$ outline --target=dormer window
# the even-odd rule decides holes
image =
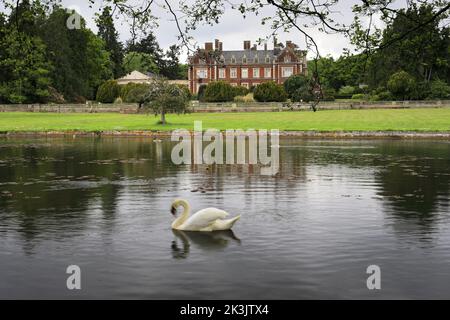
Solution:
[[[254,63],[258,63],[259,61],[259,59],[257,55],[255,55],[254,59]]]
[[[291,62],[291,57],[288,55],[287,54],[284,58],[284,62],[287,63]]]
[[[265,58],[265,62],[268,63],[270,63],[270,57],[267,55]]]
[[[236,63],[236,59],[235,56],[232,56],[231,59],[231,63],[234,63],[232,64]]]
[[[247,63],[247,58],[245,54],[242,59],[242,63],[245,64]]]

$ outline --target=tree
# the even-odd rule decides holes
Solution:
[[[301,101],[305,101],[307,102],[312,100],[313,98],[312,94],[311,89],[310,79],[303,75],[293,75],[287,79],[284,83],[284,88],[290,100],[299,102]]]
[[[138,52],[130,52],[125,55],[123,62],[123,69],[127,74],[135,70],[146,74],[150,72],[155,74],[159,74],[159,69],[154,60],[152,56],[149,54]]]
[[[414,3],[406,9],[402,9],[394,16],[388,22],[380,40],[381,46],[390,45],[374,53],[368,65],[369,80],[370,84],[378,86],[386,84],[391,74],[401,70],[408,72],[411,75],[419,82],[423,81],[428,82],[434,79],[441,78],[446,79],[450,82],[450,53],[448,49],[450,44],[450,29],[447,27],[441,27],[440,25],[445,16],[441,16],[433,20],[433,18],[436,13],[435,6],[424,3],[420,5]],[[394,41],[401,34],[406,34],[401,41]],[[422,28],[415,30],[416,24],[425,24]]]
[[[392,94],[397,98],[404,100],[409,98],[410,93],[414,90],[415,84],[415,80],[411,75],[404,71],[400,71],[393,74],[389,79],[387,87]]]
[[[180,46],[172,45],[166,53],[165,58],[164,60],[163,58],[163,64],[161,67],[160,74],[165,77],[172,80],[174,79],[178,79],[180,71],[179,70],[180,66],[179,61],[180,48],[178,47]]]
[[[32,4],[28,1],[22,1],[11,13],[9,17],[0,13],[0,101],[8,103],[41,102],[45,102],[49,96],[49,88],[51,81],[49,75],[52,65],[46,60],[45,53],[45,44],[36,35],[37,19],[41,18],[43,14],[43,10],[39,3]]]
[[[152,32],[148,32],[144,38],[137,42],[129,41],[127,44],[127,51],[128,53],[132,52],[136,52],[144,54],[150,55],[155,64],[160,68],[163,64],[163,58],[164,54],[158,43],[156,38]]]
[[[49,75],[52,65],[45,60],[45,46],[40,39],[25,34],[11,27],[4,35],[0,44],[0,100],[9,103],[24,103],[45,102],[49,95],[48,89],[51,83]]]
[[[105,48],[110,54],[111,65],[113,74],[116,79],[124,75],[123,69],[122,65],[124,56],[122,44],[118,39],[119,37],[115,27],[110,6],[106,6],[103,10],[101,14],[97,19],[98,35],[105,43]]]
[[[161,114],[161,124],[166,124],[166,113],[175,113],[180,114],[186,112],[189,100],[184,90],[174,84],[169,84],[167,80],[159,77],[154,79],[150,85],[150,89],[146,97],[144,106],[156,115]]]
[[[111,78],[109,54],[105,49],[103,42],[99,42],[97,37],[86,26],[84,19],[81,19],[81,28],[70,30],[64,27],[70,15],[65,9],[59,7],[55,7],[48,17],[42,24],[39,31],[40,35],[47,47],[47,60],[51,62],[54,67],[51,73],[52,82],[54,87],[63,94],[66,100],[79,101],[85,97],[91,99],[95,99],[96,86],[105,80]]]

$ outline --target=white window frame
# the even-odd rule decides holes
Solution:
[[[220,79],[225,79],[226,77],[226,69],[224,68],[219,68],[218,77]]]
[[[237,68],[230,68],[230,78],[237,78]]]
[[[237,63],[236,62],[236,59],[234,55],[231,57],[231,61],[229,61],[233,64]]]
[[[241,71],[241,78],[243,79],[247,79],[249,75],[248,72],[248,68],[242,68]]]
[[[266,63],[270,63],[270,57],[268,56],[266,56],[265,61]]]
[[[196,75],[197,79],[207,79],[208,77],[208,72],[207,68],[198,68],[200,69],[196,69]]]
[[[282,70],[282,76],[283,78],[287,78],[293,75],[294,73],[294,68],[292,67],[282,67],[281,72]],[[291,71],[289,72],[286,71]]]
[[[260,68],[253,68],[252,71],[253,78],[260,78]]]
[[[245,64],[247,64],[248,61],[246,55],[244,55],[242,59],[242,63]]]
[[[290,63],[291,62],[291,58],[290,55],[286,55],[284,58],[284,62],[286,63]]]
[[[257,55],[255,55],[254,58],[254,63],[259,63],[259,59]]]
[[[272,68],[265,68],[264,71],[264,78],[272,78]]]
[[[249,89],[249,83],[241,83],[241,87],[242,86],[246,88]]]

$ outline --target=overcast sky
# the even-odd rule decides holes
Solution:
[[[257,16],[250,14],[245,20],[241,14],[234,10],[226,10],[219,24],[214,26],[198,26],[197,30],[191,34],[199,45],[209,41],[213,42],[217,38],[222,41],[224,50],[242,49],[244,40],[251,40],[253,44],[259,37],[263,38],[271,33],[270,27],[261,25],[261,17],[268,15],[273,15],[274,11],[266,10],[263,15]],[[170,14],[155,5],[153,14],[159,17],[159,27],[153,31],[157,38],[161,47],[167,49],[171,44],[179,43],[177,38],[178,32],[175,24]],[[318,31],[310,30],[311,33],[318,44],[321,55],[330,55],[337,57],[341,54],[344,48],[350,48],[349,40],[342,35],[333,34],[331,35],[324,34]],[[89,8],[88,0],[63,0],[63,5],[70,7],[75,7],[87,21],[89,27],[95,32],[97,31],[94,19],[94,15],[102,1],[96,1],[96,6]],[[359,0],[344,0],[334,7],[335,12],[333,18],[341,23],[349,24],[353,19],[351,8]],[[296,43],[302,48],[305,48],[305,39],[298,31],[293,29],[288,33],[279,33],[278,39],[281,41],[291,40]],[[130,38],[130,32],[127,24],[120,20],[116,20],[116,27],[120,34],[121,41],[124,41]],[[170,0],[170,2],[175,9],[178,5],[178,1]],[[181,60],[184,61],[187,55],[184,53]]]

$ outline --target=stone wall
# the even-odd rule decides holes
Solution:
[[[137,104],[69,104],[57,105],[23,104],[21,105],[0,105],[0,112],[38,112],[61,113],[118,113],[131,114],[139,112]],[[311,110],[310,104],[290,103],[292,104],[275,102],[261,103],[257,102],[245,103],[226,102],[224,103],[200,103],[197,101],[192,101],[190,107],[192,112],[268,112],[294,110]],[[450,107],[450,100],[438,100],[434,101],[403,101],[381,102],[322,102],[317,106],[318,110],[374,109],[391,109],[414,108],[437,108]]]
[[[137,109],[138,109],[136,104],[60,104],[62,105],[56,104],[47,105],[45,104],[9,104],[5,105],[0,105],[0,112],[37,112],[60,113],[137,113]]]

